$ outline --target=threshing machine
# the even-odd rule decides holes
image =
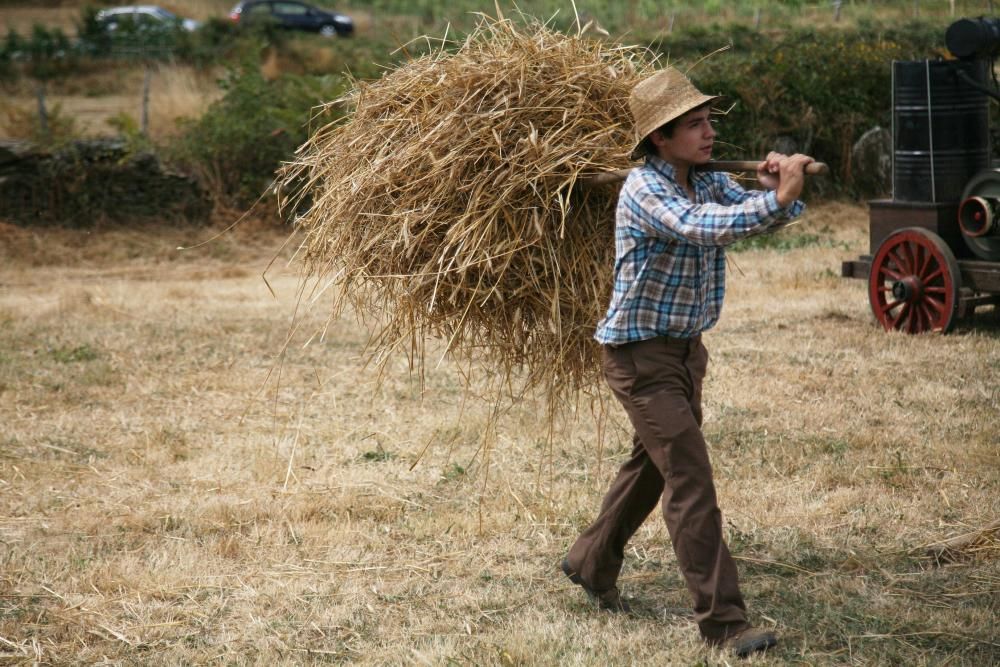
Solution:
[[[962,317],[984,304],[1000,305],[1000,165],[992,161],[989,98],[1000,99],[993,61],[1000,52],[1000,18],[980,18],[955,21],[946,31],[945,42],[954,59],[892,62],[892,199],[870,201],[870,254],[842,264],[842,276],[867,280],[869,301],[876,319],[887,329],[910,333],[947,332]]]

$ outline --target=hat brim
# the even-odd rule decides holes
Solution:
[[[723,96],[718,96],[702,95],[701,97],[692,99],[690,103],[685,105],[679,109],[674,109],[664,113],[662,117],[657,117],[655,125],[651,130],[642,137],[637,140],[629,156],[630,160],[640,160],[645,156],[646,152],[642,149],[642,145],[645,140],[653,131],[695,109],[714,102],[723,98]]]

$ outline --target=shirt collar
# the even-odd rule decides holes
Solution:
[[[677,180],[675,166],[656,155],[648,154],[646,157],[646,166],[650,167],[665,177],[672,182],[680,185]],[[689,172],[689,177],[693,185],[698,182],[698,178],[703,172],[696,166],[692,166]]]
[[[646,165],[650,167],[672,181],[676,182],[676,172],[674,166],[658,156],[649,154],[646,158]]]

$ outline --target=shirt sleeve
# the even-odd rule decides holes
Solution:
[[[747,192],[733,182],[728,188],[729,192],[719,198],[729,203],[695,203],[660,180],[640,177],[626,181],[630,217],[643,233],[653,236],[692,243],[701,246],[724,246],[763,230],[786,215],[786,210],[779,206],[775,192]]]
[[[780,209],[767,226],[768,230],[774,230],[785,226],[793,219],[800,216],[805,208],[805,204],[800,200],[796,200],[784,208],[781,208],[773,191],[746,190],[727,173],[716,174],[715,183],[715,188],[720,203],[730,205],[741,204],[751,197],[765,195],[769,193],[774,194],[774,202]]]

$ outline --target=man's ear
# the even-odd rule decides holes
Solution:
[[[653,145],[659,148],[664,145],[667,139],[659,128],[651,132],[648,136]]]

